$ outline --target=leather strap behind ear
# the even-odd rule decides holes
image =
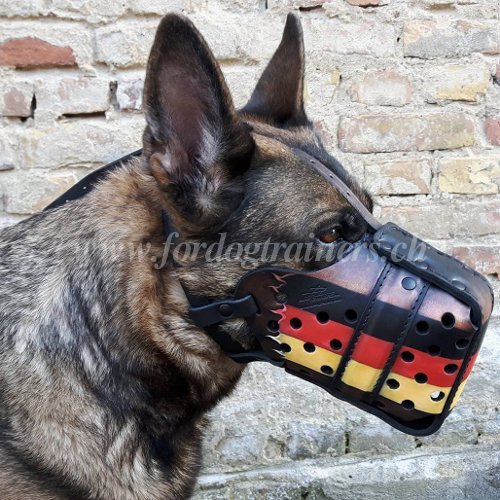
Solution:
[[[309,164],[329,182],[349,203],[357,211],[367,224],[371,232],[376,232],[382,226],[365,206],[346,184],[325,165],[309,154],[297,148],[292,148],[293,152],[304,161]]]

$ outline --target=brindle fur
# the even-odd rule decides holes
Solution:
[[[342,226],[344,239],[355,240],[365,229],[344,199],[326,181],[292,154],[290,146],[298,146],[321,160],[346,181],[369,206],[369,198],[326,151],[305,113],[302,100],[304,61],[300,21],[289,15],[281,44],[243,111],[236,112],[218,65],[198,31],[183,17],[168,15],[162,20],[150,55],[144,96],[147,121],[143,156],[120,167],[84,197],[65,206],[39,214],[0,233],[0,489],[2,499],[177,499],[190,497],[200,465],[200,450],[206,412],[233,389],[244,367],[232,361],[204,331],[194,326],[187,316],[187,303],[180,282],[193,292],[213,298],[229,296],[245,271],[238,262],[210,263],[198,258],[174,269],[170,262],[160,270],[154,261],[162,258],[164,237],[161,211],[167,212],[185,241],[214,241],[219,231],[227,232],[227,243],[253,241],[305,242],[322,227]],[[246,346],[253,340],[241,321],[232,321],[225,331]],[[129,250],[150,244],[147,257]]]

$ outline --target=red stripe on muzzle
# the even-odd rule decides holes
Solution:
[[[290,305],[286,305],[283,310],[274,311],[282,316],[279,322],[281,332],[301,340],[329,350],[343,356],[354,331],[352,327],[330,320],[325,322],[321,321],[321,317]]]
[[[284,309],[276,312],[282,316],[279,322],[280,331],[285,334],[323,348],[343,356],[354,331],[352,327],[332,320],[322,321],[322,317],[287,304]],[[403,345],[400,350],[396,361],[391,371],[423,383],[427,383],[442,387],[452,387],[463,360],[446,358],[429,354]],[[378,369],[383,369],[395,344],[362,332],[357,342],[351,358],[360,363]],[[472,357],[463,378],[464,380],[468,377],[476,359],[477,354]]]

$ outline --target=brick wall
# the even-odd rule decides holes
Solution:
[[[18,221],[40,209],[92,169],[140,147],[143,119],[140,109],[145,63],[159,17],[171,10],[186,12],[203,32],[220,61],[238,106],[248,98],[257,76],[278,44],[287,10],[297,10],[302,17],[306,40],[308,112],[321,128],[333,152],[375,195],[377,217],[397,222],[490,275],[496,289],[500,263],[500,25],[498,0],[231,0],[0,0],[0,227]],[[489,450],[499,449],[500,329],[496,318],[461,404],[439,435],[421,441],[405,436],[308,385],[267,367],[251,367],[237,393],[214,412],[215,421],[207,441],[206,475],[201,480],[200,498],[225,498],[230,495],[252,498],[327,498],[342,490],[342,499],[390,493],[407,498],[491,498],[500,481],[495,468],[500,457]],[[373,474],[376,468],[386,479]]]

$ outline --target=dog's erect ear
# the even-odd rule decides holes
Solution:
[[[303,35],[300,20],[295,14],[290,13],[287,18],[281,43],[263,73],[249,101],[241,111],[262,117],[277,125],[308,125],[308,121],[304,109],[303,95],[304,87],[304,68],[305,64]]]
[[[193,231],[200,230],[205,226],[219,223],[224,214],[232,211],[236,202],[242,200],[238,190],[239,180],[248,167],[253,153],[254,143],[248,127],[236,114],[228,89],[216,60],[201,35],[188,19],[175,15],[167,15],[160,23],[149,59],[144,90],[144,102],[147,125],[144,135],[144,154],[150,165],[152,173],[167,196],[176,223]]]

